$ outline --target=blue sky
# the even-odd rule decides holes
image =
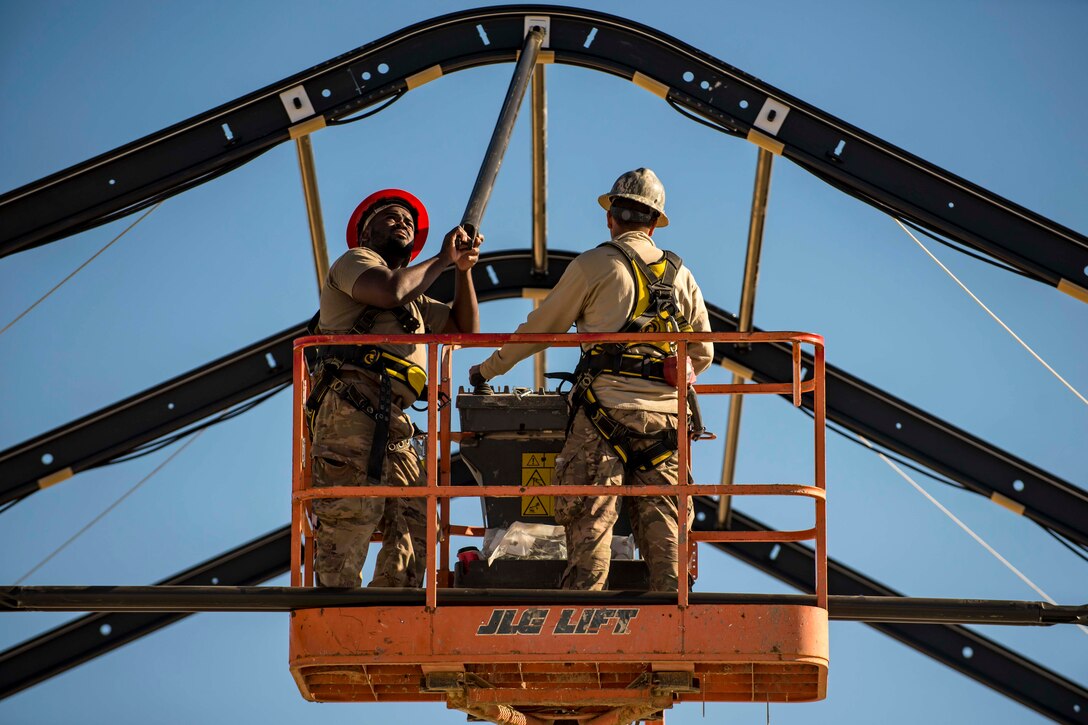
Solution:
[[[785,1],[772,4],[601,2],[586,5],[658,28],[825,111],[1078,231],[1088,230],[1088,146],[1084,134],[1087,6],[1075,0],[882,3]],[[1,450],[306,319],[318,303],[295,153],[286,143],[237,171],[167,202],[54,295],[0,337]],[[825,334],[830,362],[1077,485],[1085,485],[1088,411],[959,290],[890,219],[779,159],[775,165],[755,321],[763,329],[799,329]],[[146,2],[0,4],[0,85],[5,93],[0,190],[12,189],[223,103],[415,22],[472,5],[449,3]],[[672,225],[654,238],[686,258],[711,303],[737,310],[756,147],[685,121],[657,98],[617,78],[570,67],[549,66],[549,247],[582,252],[607,238],[596,199],[624,169],[649,165],[665,182]],[[2,722],[340,722],[410,718],[464,722],[438,706],[312,705],[301,700],[287,670],[287,616],[268,614],[206,614],[180,623],[0,703]],[[26,581],[35,584],[147,584],[286,523],[289,491],[289,400],[283,394],[246,415],[210,430],[70,547]],[[513,67],[505,64],[454,74],[406,95],[395,107],[363,123],[319,132],[313,139],[331,255],[339,254],[344,220],[361,197],[379,187],[405,186],[425,200],[438,230],[460,218]],[[913,596],[1039,599],[872,455],[830,435],[828,465],[831,556]],[[1040,722],[1040,716],[859,624],[832,624],[829,698],[820,704],[772,707],[773,722]],[[1088,389],[1088,307],[1045,286],[1005,273],[937,246],[933,252],[1082,393]],[[0,581],[13,582],[159,464],[170,452],[78,475],[0,516]],[[1061,604],[1088,601],[1088,568],[1033,525],[982,499],[917,479]],[[808,421],[779,400],[747,401],[737,480],[751,482],[808,480]],[[0,323],[6,323],[128,225],[129,219],[0,261]],[[527,248],[530,231],[527,117],[516,131],[483,226],[489,249]],[[1065,628],[979,628],[982,633],[1079,682],[1088,682],[1088,636]],[[787,591],[744,565],[709,550],[702,557],[699,590]],[[17,614],[0,617],[0,648],[11,647],[72,615]],[[482,308],[486,330],[510,331],[527,311],[527,302],[507,301]],[[762,706],[707,706],[707,718],[763,723]],[[718,476],[720,445],[696,447],[696,475],[703,482]],[[792,511],[746,500],[737,507],[775,525],[789,525]],[[697,722],[702,712],[692,706],[670,713],[669,723]],[[721,431],[725,406],[707,403],[704,411]],[[507,379],[528,379],[528,364]]]

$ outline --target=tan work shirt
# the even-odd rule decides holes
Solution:
[[[351,290],[361,274],[374,267],[388,267],[384,259],[374,250],[367,248],[355,248],[349,250],[332,264],[320,298],[320,329],[322,334],[348,334],[365,307],[351,296]],[[427,329],[436,333],[444,330],[450,314],[450,306],[421,294],[407,308],[420,324],[416,332],[421,334]],[[427,370],[426,345],[383,345],[382,348],[391,354],[408,360]],[[393,312],[383,312],[375,318],[370,334],[403,335],[404,331]],[[404,401],[415,401],[415,395],[403,383],[393,380],[393,392]]]
[[[540,305],[517,329],[516,333],[565,333],[575,323],[578,332],[618,332],[625,325],[635,299],[636,289],[629,262],[617,249],[606,246],[587,251],[572,261],[557,284]],[[601,374],[592,387],[606,408],[638,409],[676,413],[676,390],[667,384],[634,378]],[[701,292],[687,266],[682,266],[675,276],[674,289],[680,309],[696,332],[710,332],[709,320]],[[547,347],[542,344],[506,344],[481,364],[481,374],[489,379],[507,372],[519,361]],[[627,232],[616,238],[628,245],[648,264],[658,262],[663,254],[644,232]],[[714,358],[711,343],[693,343],[688,346],[688,353],[696,373],[706,370]]]

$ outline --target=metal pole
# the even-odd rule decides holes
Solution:
[[[232,612],[287,611],[300,608],[385,606],[420,606],[427,596],[424,589],[336,589],[305,587],[207,586],[154,585],[150,586],[60,586],[0,587],[0,611],[169,612]],[[829,619],[874,622],[996,624],[1023,626],[1088,623],[1088,605],[1055,605],[1039,601],[953,599],[836,595],[829,597]],[[444,589],[438,592],[438,603],[444,606],[511,606],[545,601],[569,606],[620,605],[676,605],[677,593],[663,592],[541,590],[529,589]],[[690,593],[690,605],[816,606],[816,596],[800,594],[699,593]]]
[[[546,275],[548,266],[547,253],[547,161],[546,157],[547,143],[547,117],[545,75],[545,64],[536,64],[533,75],[531,103],[532,115],[532,274],[542,276]]]
[[[749,227],[747,252],[742,287],[738,327],[738,332],[749,332],[752,326],[759,265],[774,154],[760,147],[758,154]],[[732,485],[734,481],[743,397],[740,393],[731,397],[727,423],[721,480],[723,484]],[[719,499],[717,520],[719,528],[727,528],[731,507],[731,497],[722,495]],[[743,382],[743,378],[734,373],[731,383],[736,384]]]
[[[476,235],[512,133],[519,109],[529,83],[530,77],[536,65],[545,30],[534,26],[527,35],[494,130],[460,225],[472,236]]]
[[[313,154],[310,138],[307,134],[296,138],[296,146],[314,258],[319,295],[323,288],[328,272],[329,264]]]
[[[532,123],[532,275],[543,277],[547,275],[548,266],[547,249],[547,114],[545,76],[545,64],[536,64],[532,78],[532,92],[531,99]],[[546,349],[534,355],[534,390],[545,389]],[[534,297],[533,304],[534,311],[540,304],[540,297]]]

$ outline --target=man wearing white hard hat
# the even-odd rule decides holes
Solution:
[[[517,333],[562,333],[575,324],[579,333],[711,331],[700,288],[677,255],[657,248],[652,238],[655,230],[667,226],[664,186],[651,169],[639,168],[619,176],[609,192],[600,196],[611,240],[573,259],[554,289],[518,329]],[[709,367],[713,353],[710,343],[692,343],[687,347],[691,368],[688,375],[677,375],[674,345],[665,343],[650,345],[582,345],[582,356],[572,377],[572,418],[564,448],[557,457],[553,479],[556,485],[676,485],[678,474],[676,444],[678,386],[686,391],[695,374]],[[559,497],[556,502],[556,521],[565,526],[569,560],[562,579],[563,588],[597,590],[606,588],[610,565],[612,530],[622,503],[618,496]],[[678,588],[677,546],[678,528],[677,497],[638,497],[629,502],[635,540],[648,566],[651,590],[674,591]],[[509,371],[515,364],[547,346],[508,343],[470,371],[470,382],[477,384]]]

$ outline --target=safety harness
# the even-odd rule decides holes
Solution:
[[[678,448],[678,433],[672,429],[650,434],[635,430],[614,419],[601,404],[592,386],[597,378],[604,373],[668,384],[665,374],[666,361],[675,356],[675,344],[666,343],[619,343],[599,344],[584,350],[573,373],[555,373],[547,376],[570,382],[571,415],[567,430],[572,426],[578,410],[583,410],[599,435],[616,452],[628,472],[652,470],[671,458]],[[658,262],[647,265],[636,252],[623,242],[614,240],[600,245],[614,247],[626,257],[635,283],[635,299],[627,321],[619,332],[691,332],[692,328],[679,308],[674,289],[675,277],[682,264],[681,257],[667,250]],[[689,427],[697,438],[703,431],[694,391],[689,388]],[[631,448],[634,440],[653,440],[652,444],[637,453]],[[686,375],[678,372],[678,378],[686,383]]]
[[[314,386],[305,404],[308,424],[312,432],[317,413],[326,395],[331,391],[357,410],[361,411],[375,421],[375,430],[367,468],[367,475],[371,482],[380,482],[382,468],[386,453],[409,447],[411,439],[389,442],[392,404],[392,380],[399,380],[415,394],[412,403],[425,393],[427,377],[424,369],[408,360],[396,356],[376,346],[316,347],[313,371]],[[406,334],[414,333],[420,326],[409,305],[389,309],[367,306],[347,334],[362,335],[370,333],[378,316],[382,314],[392,314]],[[349,381],[339,376],[343,365],[351,365],[378,375],[378,400],[376,406]],[[318,312],[306,327],[310,334],[320,334],[318,322],[320,317]]]

